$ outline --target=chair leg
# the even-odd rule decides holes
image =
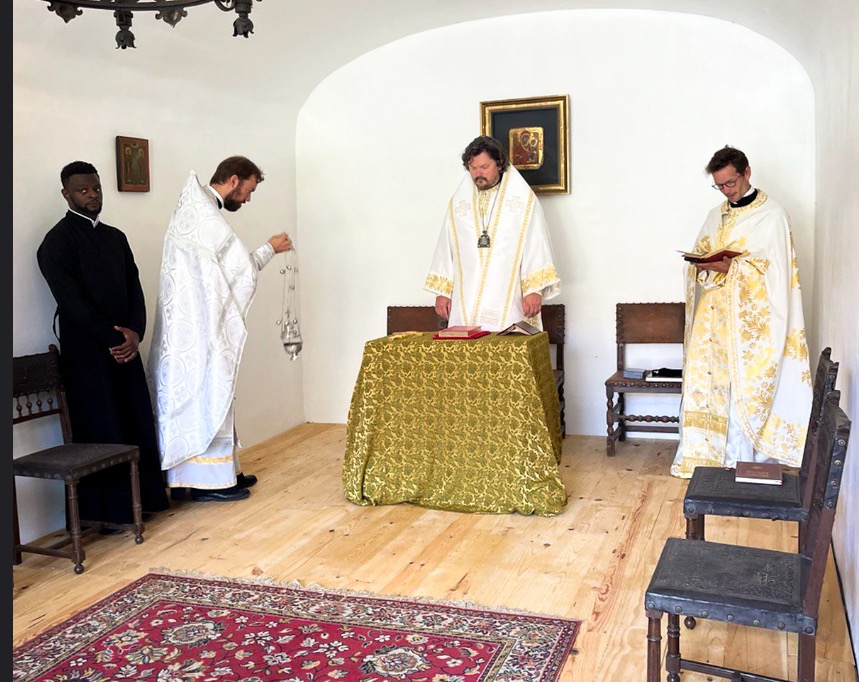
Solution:
[[[686,539],[704,540],[705,534],[705,514],[699,514],[694,516],[686,518]]]
[[[20,564],[22,560],[22,554],[19,549],[20,543],[20,534],[18,513],[17,506],[16,481],[14,474],[12,479],[12,499],[13,521],[13,564],[16,565]]]
[[[680,682],[680,661],[679,638],[680,633],[679,620],[679,614],[668,614],[667,636],[666,669],[668,673],[667,678],[667,682]]]
[[[69,530],[73,547],[73,553],[72,560],[75,564],[74,571],[77,575],[83,573],[84,569],[83,562],[85,558],[85,553],[82,544],[81,524],[77,488],[77,480],[66,481],[66,488],[68,507],[68,512],[70,529]]]
[[[607,388],[606,391],[607,401],[606,403],[607,407],[606,416],[607,428],[606,451],[606,455],[610,457],[615,455],[615,443],[614,420],[614,390]]]
[[[139,476],[139,465],[138,460],[132,460],[130,463],[132,500],[132,507],[134,524],[135,540],[135,544],[141,544],[144,540],[143,536],[144,526],[142,515],[142,507]]]
[[[797,682],[815,682],[816,635],[811,635],[799,634],[798,650],[797,677]]]
[[[617,439],[622,442],[626,440],[626,421],[622,418],[625,413],[625,393],[619,393],[617,403],[619,414],[617,430],[618,434]]]
[[[647,682],[659,682],[661,670],[661,624],[662,612],[658,611],[647,611],[648,622],[647,639]]]

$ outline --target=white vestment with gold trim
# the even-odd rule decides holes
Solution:
[[[234,421],[234,395],[239,366],[247,334],[246,317],[256,289],[257,273],[275,255],[271,244],[266,244],[251,255],[226,222],[210,189],[204,188],[192,172],[180,196],[165,237],[158,296],[148,369],[162,464],[169,487],[222,488],[234,485],[239,468]]]
[[[801,463],[812,399],[811,379],[797,263],[787,213],[780,205],[759,189],[756,198],[747,206],[736,208],[725,202],[710,212],[697,238],[693,252],[703,253],[723,248],[742,252],[733,260],[728,272],[698,271],[691,264],[686,271],[686,331],[681,414],[681,439],[670,473],[689,478],[696,466],[734,466],[737,461],[763,461],[772,459],[794,467]]]
[[[523,319],[523,297],[532,293],[541,293],[544,302],[560,294],[560,281],[555,267],[547,225],[536,195],[518,171],[511,165],[504,173],[500,183],[490,190],[478,191],[469,174],[465,174],[449,203],[424,287],[428,291],[451,298],[450,325],[479,325],[487,331],[497,331]],[[478,241],[485,227],[490,240],[489,248],[478,248]],[[541,321],[538,316],[527,321],[542,329]]]

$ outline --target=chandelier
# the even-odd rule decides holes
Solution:
[[[248,15],[251,13],[253,0],[42,0],[49,3],[48,10],[54,12],[67,23],[83,13],[82,9],[97,9],[113,11],[118,31],[115,38],[118,49],[135,48],[135,37],[131,30],[133,11],[157,11],[155,18],[163,21],[173,27],[183,18],[187,16],[186,8],[213,2],[220,9],[225,12],[235,10],[238,16],[233,23],[234,32],[233,36],[242,36],[246,38],[253,32],[254,26]]]

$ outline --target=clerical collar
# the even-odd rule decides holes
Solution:
[[[100,220],[100,214],[94,219],[88,216],[73,210],[69,208],[69,212],[70,212],[85,219],[91,223],[94,228],[99,224]]]
[[[212,195],[216,201],[219,209],[223,209],[223,201],[219,194],[211,185],[207,185],[206,188]]]
[[[735,202],[729,202],[729,205],[733,208],[738,208],[746,206],[753,202],[757,196],[758,190],[752,187],[739,201]]]

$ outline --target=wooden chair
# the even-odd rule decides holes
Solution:
[[[813,493],[815,462],[818,451],[814,446],[826,395],[834,389],[838,370],[838,363],[831,360],[831,349],[827,347],[822,352],[818,363],[813,386],[813,398],[802,462],[798,474],[783,473],[782,485],[765,485],[735,482],[733,469],[721,467],[696,467],[688,485],[684,499],[683,509],[686,520],[686,538],[705,540],[705,519],[707,515],[757,518],[798,522],[801,526],[807,520]]]
[[[566,435],[564,384],[565,379],[564,364],[565,318],[565,304],[548,304],[541,307],[541,317],[544,330],[548,333],[549,344],[555,346],[553,374],[558,395],[560,409],[561,433],[562,439]]]
[[[447,327],[447,321],[436,314],[434,306],[387,306],[387,334],[408,331],[436,331]]]
[[[608,457],[615,455],[615,441],[624,441],[628,431],[645,432],[679,433],[679,416],[671,416],[626,414],[625,397],[627,393],[654,394],[680,394],[682,390],[682,381],[650,381],[643,379],[629,379],[622,376],[626,365],[627,344],[684,344],[685,307],[684,303],[617,303],[616,308],[616,339],[617,361],[616,372],[605,381],[607,404],[607,433],[606,448]]]
[[[51,343],[49,352],[13,358],[13,425],[37,419],[55,416],[59,417],[64,444],[46,449],[13,459],[12,505],[13,509],[13,564],[21,564],[22,552],[69,558],[75,564],[74,570],[78,575],[84,571],[85,552],[82,545],[83,538],[104,528],[127,529],[134,531],[136,544],[142,543],[144,528],[139,482],[139,449],[135,446],[119,444],[95,444],[73,443],[65,396],[61,383],[58,348]],[[18,516],[15,476],[62,480],[65,484],[67,521],[67,535],[49,546],[21,543]],[[126,465],[130,466],[133,517],[135,523],[130,524],[84,521],[80,520],[77,489],[78,483],[82,477],[113,466]],[[71,549],[61,549],[69,545]]]
[[[850,422],[838,405],[840,396],[837,390],[826,395],[820,426],[815,439],[819,465],[823,460],[827,464],[815,481],[812,502],[801,551],[797,553],[697,540],[668,538],[646,592],[644,602],[647,619],[647,682],[658,682],[661,671],[661,620],[664,613],[668,614],[666,669],[668,682],[679,682],[681,669],[734,680],[778,682],[774,678],[681,657],[679,619],[681,615],[798,634],[797,682],[813,682],[815,678],[815,656],[819,604],[849,438]]]
[[[561,432],[562,439],[566,434],[564,386],[564,348],[565,326],[565,308],[563,304],[551,304],[542,306],[541,319],[549,338],[549,344],[555,346],[555,356],[553,368],[553,376],[558,394],[560,410]],[[433,306],[387,306],[387,334],[408,331],[435,331],[446,328],[448,322],[437,315]]]

